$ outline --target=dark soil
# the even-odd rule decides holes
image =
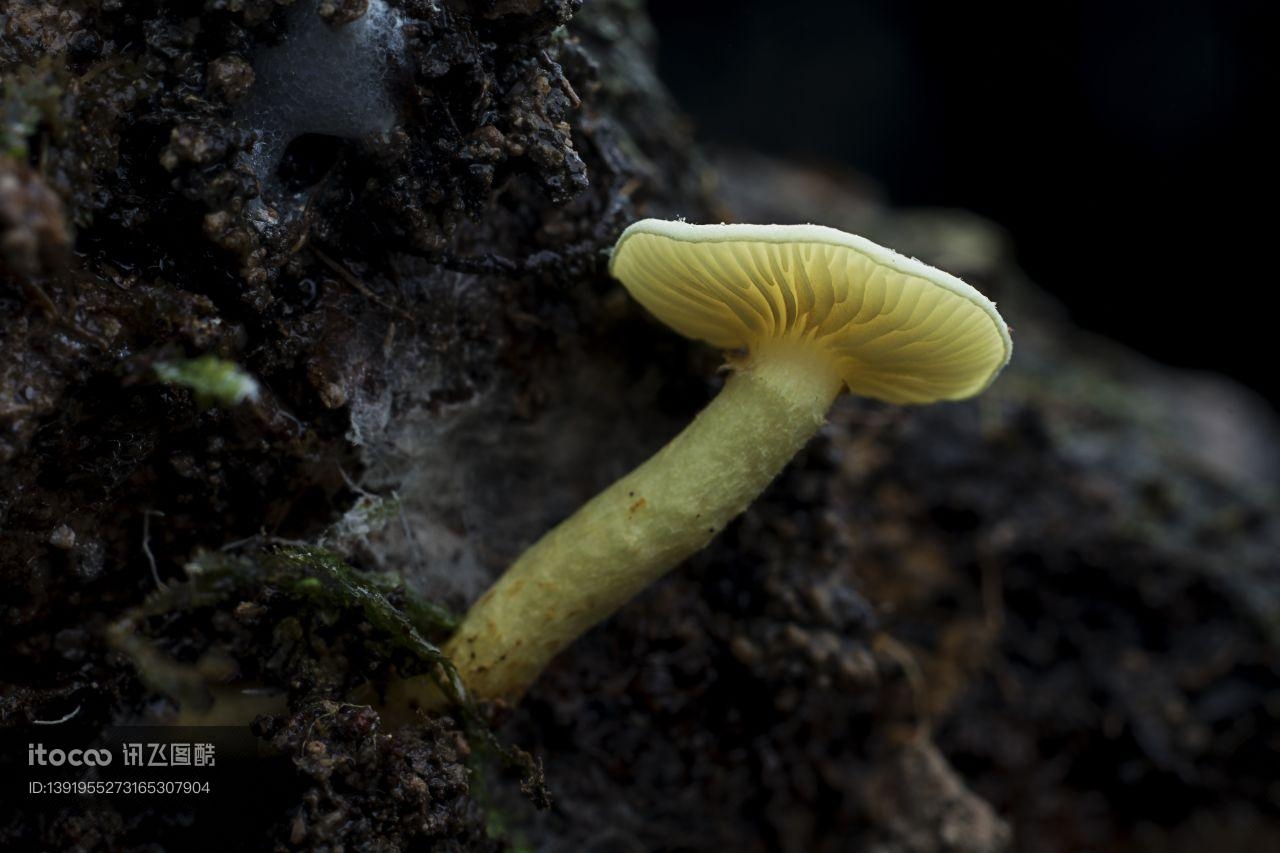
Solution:
[[[303,14],[338,32],[388,7],[368,2],[13,0],[0,13],[0,494],[0,726],[19,735],[63,717],[87,736],[125,722],[240,717],[267,752],[263,798],[219,831],[246,849],[829,850],[1273,850],[1280,835],[1280,516],[1280,428],[1246,392],[1213,378],[1176,374],[1076,330],[1020,273],[1000,232],[965,215],[887,209],[852,177],[806,170],[732,151],[706,159],[654,76],[642,4],[628,0],[390,0],[404,43],[368,42],[369,80],[319,53],[298,54],[302,77],[353,85],[347,130],[264,126],[253,64],[265,47],[288,45]],[[437,670],[428,642],[531,540],[672,435],[716,390],[718,356],[659,329],[605,275],[605,253],[623,227],[639,215],[821,223],[856,231],[957,273],[996,299],[1016,330],[1015,362],[978,401],[909,410],[844,399],[823,432],[750,511],[709,548],[563,654],[517,709],[460,707],[401,726],[357,699],[395,675]],[[133,800],[31,811],[9,795],[0,799],[0,842],[8,849],[199,849],[196,804]],[[156,365],[210,353],[237,364],[261,385],[257,400],[229,407],[157,378]],[[381,97],[394,108],[389,128],[365,108]],[[22,755],[0,755],[0,771],[17,775]],[[237,705],[245,685],[272,699]],[[276,133],[278,160],[254,143]]]

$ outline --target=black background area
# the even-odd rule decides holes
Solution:
[[[1274,132],[1265,126],[1264,66],[1276,28],[1275,3],[1198,0],[1134,0],[1012,5],[931,0],[846,0],[789,4],[754,0],[650,0],[660,39],[660,68],[664,79],[698,124],[702,139],[807,161],[844,163],[875,178],[894,204],[970,208],[1011,231],[1023,267],[1066,304],[1078,322],[1175,365],[1223,371],[1280,402],[1271,343],[1278,320],[1268,306],[1277,291]]]

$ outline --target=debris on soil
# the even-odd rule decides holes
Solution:
[[[451,850],[501,850],[500,844],[488,838],[479,808],[470,797],[466,744],[452,727],[439,721],[424,721],[421,725],[382,732],[377,715],[370,707],[331,702],[318,702],[285,719],[266,719],[254,724],[255,733],[289,757],[304,782],[297,806],[267,835],[283,849],[336,850],[356,848],[403,850],[418,847]]]

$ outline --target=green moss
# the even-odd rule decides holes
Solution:
[[[528,754],[498,741],[465,689],[454,668],[434,642],[448,635],[458,619],[446,610],[407,591],[392,574],[372,575],[355,570],[337,552],[319,545],[271,542],[246,547],[241,553],[204,552],[186,566],[187,579],[158,590],[143,603],[127,612],[110,630],[110,643],[131,658],[144,685],[177,701],[185,716],[214,715],[222,722],[245,722],[257,714],[279,712],[245,704],[236,689],[206,683],[205,676],[223,650],[212,647],[195,665],[173,659],[152,634],[160,624],[171,630],[185,623],[175,615],[210,608],[229,610],[243,602],[265,602],[278,620],[268,645],[250,651],[264,660],[313,655],[303,640],[315,626],[359,622],[372,630],[355,632],[354,638],[373,659],[393,662],[406,673],[424,672],[434,680],[469,734],[474,760],[519,773],[522,788],[539,803],[549,802],[539,765]],[[323,668],[329,663],[321,658],[313,662]]]
[[[323,547],[294,544],[274,547],[269,553],[269,559],[285,570],[303,576],[296,588],[327,606],[357,607],[389,648],[409,653],[427,666],[427,672],[461,717],[471,739],[477,762],[491,760],[520,775],[522,788],[539,807],[547,807],[550,801],[540,764],[522,750],[501,743],[485,722],[452,663],[427,636],[446,634],[457,624],[457,618],[437,605],[414,596],[397,584],[385,595],[379,584],[386,584],[388,579],[356,572],[338,554]],[[404,610],[392,604],[388,594],[404,600]]]
[[[161,381],[190,388],[201,405],[220,404],[229,408],[247,400],[252,401],[257,399],[259,389],[257,381],[238,366],[235,362],[224,360],[212,355],[205,355],[192,359],[157,362],[154,366],[155,372]]]
[[[278,546],[269,553],[268,560],[291,574],[301,575],[294,587],[299,593],[315,597],[319,603],[331,606],[359,608],[368,622],[378,630],[386,643],[407,652],[430,665],[433,677],[452,702],[460,706],[469,705],[465,690],[452,665],[439,649],[425,637],[447,633],[456,623],[456,617],[437,605],[412,595],[398,585],[386,589],[389,579],[357,573],[336,553],[320,546],[291,545]],[[392,604],[386,593],[402,597],[406,604],[404,612]]]
[[[376,631],[369,639],[370,647],[388,658],[398,649],[425,665],[453,703],[475,713],[451,665],[429,638],[445,636],[458,619],[440,606],[411,594],[387,576],[366,576],[354,570],[336,553],[318,546],[278,545],[239,557],[219,552],[205,552],[187,565],[187,580],[159,590],[117,622],[111,633],[112,644],[132,658],[143,681],[154,690],[196,707],[206,704],[198,675],[190,668],[167,659],[139,629],[151,617],[225,605],[268,585],[302,605],[301,614],[323,622],[333,622],[341,612],[355,608]],[[404,605],[402,610],[392,603],[388,595]]]
[[[205,712],[213,706],[213,697],[198,667],[178,662],[165,654],[156,642],[140,629],[152,617],[218,605],[230,598],[253,572],[252,562],[220,555],[207,566],[196,564],[189,568],[189,581],[160,588],[138,606],[129,610],[108,629],[107,638],[111,646],[131,659],[143,684],[153,691],[174,699],[185,712]]]
[[[318,539],[317,547],[324,552],[347,551],[352,544],[367,540],[370,535],[381,531],[394,519],[401,517],[402,507],[398,495],[388,498],[364,492],[341,518],[325,530]],[[409,618],[410,622],[427,637],[442,637],[453,632],[461,618],[438,604],[414,593],[398,573],[389,572],[378,574],[361,572],[358,576],[361,582],[370,585],[384,595]],[[337,554],[333,556],[340,564],[342,560]]]
[[[364,492],[339,520],[328,527],[319,539],[319,545],[330,548],[341,548],[342,543],[366,538],[371,534],[381,531],[394,519],[398,517],[401,511],[401,503],[397,497],[388,498]]]

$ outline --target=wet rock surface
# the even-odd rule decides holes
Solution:
[[[1280,824],[1272,751],[1280,730],[1280,533],[1275,419],[1245,392],[1210,377],[1185,377],[1079,332],[1020,273],[1000,232],[962,213],[893,211],[854,180],[733,153],[706,162],[652,72],[647,21],[635,2],[391,2],[403,48],[379,58],[395,120],[366,134],[298,132],[268,170],[254,156],[255,57],[289,37],[292,15],[317,14],[323,27],[354,27],[374,2],[15,2],[0,15],[5,135],[0,146],[0,571],[0,726],[17,727],[70,714],[86,728],[217,705],[203,683],[269,685],[285,704],[255,715],[254,732],[287,760],[285,801],[239,828],[248,846],[287,849],[687,849],[941,851],[1262,848]],[[909,410],[844,399],[821,434],[745,516],[706,550],[565,653],[518,708],[494,711],[499,737],[541,760],[550,806],[535,779],[495,771],[473,727],[447,716],[397,728],[351,695],[420,666],[368,612],[313,593],[298,543],[319,541],[362,578],[391,576],[385,601],[412,614],[428,599],[460,609],[538,534],[659,446],[715,392],[719,357],[659,329],[606,278],[603,252],[636,215],[819,222],[859,232],[956,273],[992,296],[1015,328],[1016,360],[990,393],[968,403]],[[140,805],[34,823],[0,805],[0,838],[13,848],[184,845],[181,820]],[[258,400],[220,409],[156,378],[155,363],[210,353],[235,362],[261,382]],[[348,513],[373,493],[390,501],[382,524]],[[139,647],[170,664],[139,665]]]

